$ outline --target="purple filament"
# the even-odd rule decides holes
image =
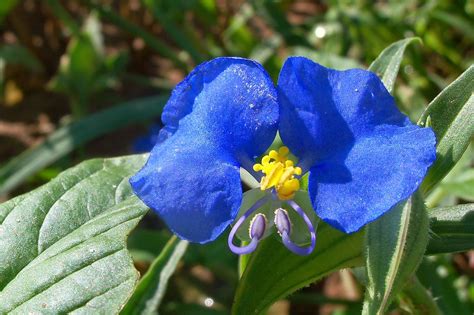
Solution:
[[[306,214],[297,203],[292,200],[288,200],[287,202],[298,214],[305,222],[308,228],[310,234],[311,244],[307,247],[301,247],[292,242],[289,236],[288,231],[284,230],[285,231],[280,231],[282,236],[283,243],[289,250],[296,254],[304,256],[312,253],[315,247],[316,241],[316,234],[313,226],[310,220]]]
[[[243,223],[249,216],[263,205],[267,201],[268,197],[265,196],[257,201],[254,205],[247,210],[243,216],[241,216],[231,230],[228,239],[228,245],[232,252],[239,255],[248,254],[254,251],[256,248],[260,239],[260,238],[256,237],[252,237],[251,241],[248,245],[240,247],[233,244],[233,240],[237,232]]]

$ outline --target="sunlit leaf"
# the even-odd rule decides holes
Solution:
[[[423,191],[429,191],[450,171],[461,157],[468,146],[474,133],[474,66],[471,67],[439,94],[430,104],[421,117],[419,123],[424,126],[430,126],[434,130],[437,140],[437,158],[435,162],[431,167],[422,185]]]
[[[376,221],[368,225],[366,232],[366,267],[368,279],[363,314],[384,314],[391,301],[402,289],[405,283],[414,272],[421,261],[428,242],[428,230],[429,222],[424,203],[419,193],[416,193],[405,202],[402,202]]]
[[[406,49],[409,44],[416,42],[421,42],[420,38],[408,38],[396,42],[392,44],[383,50],[379,56],[375,59],[369,67],[369,70],[373,71],[380,77],[388,91],[390,92],[393,90],[403,56]]]
[[[87,161],[63,173],[49,183],[31,192],[0,205],[0,306],[0,313],[18,314],[83,312],[88,313],[115,313],[120,310],[131,293],[138,278],[138,274],[126,249],[126,237],[147,211],[147,207],[136,197],[132,195],[128,177],[135,172],[143,165],[145,156],[138,155],[112,159],[99,159]]]

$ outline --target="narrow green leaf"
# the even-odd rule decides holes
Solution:
[[[431,291],[433,296],[436,297],[436,302],[444,314],[471,315],[474,313],[474,309],[470,308],[468,302],[461,300],[460,295],[463,295],[468,292],[461,292],[460,288],[456,288],[456,283],[459,279],[459,275],[454,267],[450,257],[446,255],[435,255],[437,256],[425,257],[418,270],[417,271],[417,275],[421,283],[425,285],[425,287]]]
[[[428,251],[430,254],[449,253],[464,251],[474,249],[474,204],[464,204],[450,207],[439,207],[429,211],[431,233],[430,238],[430,242],[428,246]]]
[[[160,304],[166,289],[168,281],[171,276],[174,272],[181,258],[187,249],[188,241],[181,241],[174,235],[169,241],[158,257],[154,261],[150,268],[140,281],[133,294],[120,314],[155,314]]]
[[[318,229],[318,238],[315,251],[310,256],[300,256],[293,254],[287,250],[275,235],[269,237],[262,242],[250,258],[238,286],[231,314],[261,314],[276,301],[317,280],[334,271],[344,268],[362,265],[363,261],[361,253],[362,239],[363,232],[347,235],[332,228],[325,223],[321,223]]]
[[[151,48],[161,55],[173,61],[175,65],[183,69],[187,68],[186,64],[182,57],[165,42],[155,36],[137,25],[132,23],[117,13],[109,6],[100,3],[100,1],[94,0],[83,0],[82,2],[89,8],[97,11],[100,16],[133,35],[140,38]]]
[[[6,64],[15,64],[25,66],[29,70],[35,72],[40,72],[44,70],[43,66],[36,56],[31,53],[27,48],[19,44],[3,44],[0,48],[0,59]]]
[[[436,135],[437,141],[437,158],[435,162],[431,167],[422,185],[422,190],[425,192],[430,190],[439,182],[443,179],[461,157],[468,146],[474,133],[474,66],[473,65],[445,89],[432,101],[419,120],[419,125],[432,127]]]
[[[196,38],[193,38],[186,33],[183,26],[178,26],[170,17],[167,13],[163,11],[163,3],[157,1],[149,0],[144,0],[142,1],[147,8],[152,13],[154,17],[161,25],[169,36],[183,49],[188,52],[193,59],[195,63],[202,63],[205,59],[202,53],[195,47],[197,43],[193,40]]]
[[[166,97],[150,97],[124,103],[98,113],[89,116],[81,120],[61,128],[49,136],[43,143],[38,146],[28,150],[13,159],[0,169],[0,195],[7,193],[22,183],[25,179],[64,156],[76,148],[100,136],[125,126],[135,123],[152,119],[159,116],[165,103]]]
[[[138,155],[111,159],[100,159],[90,160],[64,172],[47,184],[31,192],[0,205],[0,290],[0,314],[55,313],[81,312],[86,313],[116,313],[122,308],[133,289],[138,278],[138,274],[126,249],[126,237],[147,211],[147,207],[132,193],[127,179],[144,164],[145,156]]]
[[[389,92],[392,91],[398,74],[401,62],[403,58],[404,53],[408,45],[415,42],[421,42],[421,38],[413,37],[398,41],[392,44],[383,50],[377,58],[372,63],[369,67],[369,70],[375,72],[381,79]]]
[[[366,233],[366,265],[368,280],[364,305],[363,314],[383,314],[395,295],[400,292],[405,283],[420,263],[427,246],[429,221],[425,209],[424,203],[418,192],[405,202],[399,204],[376,221],[368,225]]]
[[[403,290],[402,300],[411,313],[409,314],[430,315],[442,315],[442,314],[435,300],[431,294],[416,277],[417,276],[412,276],[407,282]]]
[[[69,13],[61,4],[58,0],[46,0],[46,2],[49,7],[55,16],[63,23],[65,27],[70,33],[75,35],[79,33],[80,31],[80,27]]]

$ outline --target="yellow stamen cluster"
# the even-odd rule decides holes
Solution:
[[[296,191],[301,187],[298,179],[293,176],[297,175],[301,175],[302,171],[300,167],[294,167],[293,161],[288,159],[289,149],[283,145],[278,151],[272,150],[262,158],[261,164],[258,163],[253,166],[254,171],[261,171],[266,175],[262,177],[260,184],[261,191],[274,187],[278,196],[282,200],[288,200],[293,198]]]

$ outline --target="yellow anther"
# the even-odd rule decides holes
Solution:
[[[263,170],[263,166],[262,165],[257,163],[258,164],[254,164],[253,166],[253,170],[257,172]]]
[[[302,175],[302,169],[300,167],[296,167],[295,170],[295,174],[299,176]]]
[[[288,200],[293,198],[296,192],[300,187],[299,181],[294,175],[301,175],[302,171],[300,167],[294,167],[294,162],[288,159],[289,149],[286,147],[281,147],[278,151],[272,150],[262,158],[261,164],[258,163],[253,166],[254,171],[260,171],[264,173],[264,175],[261,180],[260,185],[261,190],[264,190],[274,188],[278,196],[282,200]]]
[[[271,158],[277,160],[279,159],[279,155],[277,151],[273,150],[271,150],[268,155]]]

